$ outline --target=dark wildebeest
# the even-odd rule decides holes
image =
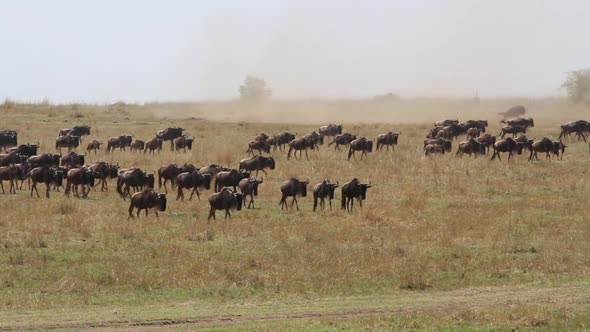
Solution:
[[[479,129],[481,133],[485,133],[486,129],[488,125],[488,121],[486,120],[468,120],[462,123],[465,127],[469,129],[471,128],[475,128]]]
[[[298,203],[296,198],[297,196],[306,197],[307,195],[307,185],[309,184],[309,180],[305,181],[301,181],[295,178],[291,178],[281,184],[280,188],[282,195],[281,199],[279,204],[281,205],[281,211],[284,208],[288,210],[287,199],[289,197],[293,197],[291,204],[291,209],[293,206],[295,203],[298,211],[299,210]]]
[[[15,152],[13,152],[8,154],[2,155],[0,155],[0,166],[8,166],[11,164],[17,164],[25,162],[28,158],[26,156],[22,156]]]
[[[270,136],[266,141],[267,144],[268,142],[268,145],[273,147],[273,151],[276,151],[277,147],[277,137],[275,136]]]
[[[149,209],[156,208],[155,213],[158,219],[158,211],[166,211],[167,198],[165,193],[158,193],[154,191],[150,187],[140,192],[135,193],[131,196],[130,201],[130,206],[128,210],[129,214],[128,219],[133,217],[133,212],[134,208],[137,208],[137,217],[139,217],[141,210],[145,210],[145,214],[147,217]]]
[[[214,164],[210,164],[210,165],[200,168],[199,171],[202,174],[210,174],[213,179],[219,172],[232,170],[231,169]]]
[[[49,167],[54,166],[56,167],[60,165],[60,160],[61,156],[60,154],[42,153],[44,154],[29,157],[26,161],[29,164],[34,167],[47,166]]]
[[[34,190],[40,198],[37,188],[37,183],[45,183],[46,187],[46,197],[49,198],[50,185],[53,183],[57,184],[57,186],[62,186],[63,179],[64,175],[62,171],[56,168],[44,166],[33,168],[26,176],[31,179],[32,183],[31,190],[31,198]]]
[[[569,122],[560,126],[561,128],[561,132],[558,138],[560,139],[568,137],[572,133],[576,134],[577,139],[587,141],[587,138],[590,133],[590,122],[583,120],[579,120],[575,121]]]
[[[295,134],[288,132],[283,132],[281,133],[280,133],[275,136],[277,141],[276,143],[281,151],[283,151],[283,147],[288,144],[296,138],[296,134]]]
[[[477,159],[478,154],[485,155],[486,151],[485,146],[481,143],[472,138],[467,141],[462,141],[464,142],[459,143],[457,153],[456,151],[456,156],[461,156],[462,158],[463,154],[467,154],[471,157],[473,153]]]
[[[225,219],[231,218],[230,210],[241,210],[242,206],[243,199],[243,195],[232,190],[228,188],[224,188],[221,192],[212,194],[209,199],[210,208],[210,212],[208,218],[208,222],[212,217],[215,221],[215,214],[216,210],[226,210]]]
[[[355,160],[355,152],[357,151],[361,151],[361,161],[363,157],[364,156],[368,157],[367,154],[368,152],[372,152],[373,146],[373,141],[369,140],[364,137],[359,137],[351,142],[350,145],[348,155],[348,159],[349,161],[352,156]]]
[[[476,139],[480,136],[481,132],[479,128],[473,127],[472,127],[467,130],[467,139]]]
[[[113,179],[118,177],[118,172],[119,168],[118,164],[114,164],[105,162],[98,162],[89,166],[89,169],[95,173],[95,178],[100,180],[101,186],[101,191],[108,191],[107,178]]]
[[[366,199],[366,193],[367,189],[372,187],[370,183],[368,184],[361,183],[357,178],[353,178],[350,182],[343,185],[341,191],[342,195],[341,200],[341,209],[346,210],[351,213],[353,208],[354,200],[356,198],[361,208],[362,208],[362,201]]]
[[[248,148],[246,152],[249,154],[254,154],[254,150],[257,150],[259,154],[262,154],[262,152],[270,153],[270,144],[266,141],[259,140],[257,141],[249,142],[248,144]]]
[[[15,152],[21,155],[28,157],[32,156],[37,154],[38,149],[40,145],[39,143],[35,144],[24,144],[20,145],[17,147],[10,148],[7,153]]]
[[[162,147],[163,141],[157,137],[154,137],[146,142],[145,147],[144,153],[147,151],[151,152],[149,153],[154,153],[155,150],[157,150],[159,154],[162,149]]]
[[[552,153],[555,154],[557,159],[559,160],[563,160],[563,156],[565,152],[565,148],[569,147],[566,145],[560,140],[561,141],[553,141],[553,149]]]
[[[515,125],[513,126],[505,126],[501,128],[501,132],[499,134],[502,139],[504,138],[506,134],[512,134],[515,138],[517,134],[522,133],[526,133],[526,127]]]
[[[170,141],[171,143],[171,150],[174,150],[174,145],[173,140],[183,135],[183,128],[165,128],[167,129],[160,130],[156,132],[155,136],[163,141]]]
[[[325,179],[321,182],[316,184],[312,189],[314,201],[313,208],[314,213],[317,208],[319,202],[322,212],[325,206],[325,199],[328,199],[330,210],[332,210],[332,204],[331,202],[334,197],[335,189],[339,186],[338,182],[332,183],[327,179]]]
[[[440,145],[443,150],[442,153],[449,152],[453,151],[452,150],[452,141],[447,139],[442,138],[439,138],[435,139],[428,139],[424,140],[424,148],[426,151],[426,146],[429,145]]]
[[[132,153],[136,151],[139,152],[143,151],[145,148],[145,143],[143,140],[135,139],[130,145],[130,152],[132,152]]]
[[[340,150],[339,147],[341,145],[348,147],[350,143],[351,142],[357,138],[357,135],[355,135],[348,133],[344,133],[335,136],[332,142],[329,143],[328,146],[335,144],[335,150]]]
[[[17,184],[20,179],[20,186],[17,188],[22,190],[23,181],[27,179],[27,175],[29,172],[33,167],[29,163],[25,162],[26,163],[14,164],[17,168],[17,176],[15,180],[15,184],[16,182]],[[30,186],[30,179],[29,181],[29,188]]]
[[[17,146],[17,132],[12,130],[4,130],[0,131],[0,148],[3,148],[6,152],[8,148],[16,146]]]
[[[459,124],[459,120],[452,120],[446,119],[448,120],[443,120],[437,121],[434,123],[434,127],[444,127],[452,125],[457,125]]]
[[[85,167],[75,168],[71,169],[67,172],[66,179],[67,179],[65,193],[66,196],[69,196],[70,192],[74,192],[75,197],[79,197],[78,187],[81,186],[82,190],[82,198],[86,198],[91,189],[94,185],[95,181],[95,172]]]
[[[500,121],[500,123],[504,123],[508,125],[509,126],[521,126],[527,128],[534,127],[534,120],[531,118],[515,118],[517,119],[505,120]]]
[[[552,141],[548,138],[545,137],[540,140],[534,142],[528,146],[530,153],[528,161],[531,162],[538,159],[537,153],[542,152],[546,153],[546,161],[547,159],[551,160],[551,154],[556,154],[559,161],[559,157],[560,151],[563,155],[566,145],[561,141],[556,142]]]
[[[331,124],[327,124],[329,125],[321,126],[318,131],[320,135],[327,136],[335,136],[341,134],[342,134],[343,126],[341,125]]]
[[[250,177],[250,173],[241,171],[233,169],[229,171],[223,171],[218,173],[215,178],[215,192],[219,192],[223,187],[233,187],[233,190],[236,191],[239,184],[240,180]]]
[[[191,172],[184,172],[180,174],[175,178],[175,182],[177,186],[177,194],[176,201],[180,198],[183,202],[184,196],[183,189],[192,189],[191,194],[189,198],[190,201],[195,193],[200,201],[199,188],[209,190],[211,182],[212,175],[207,173],[203,174],[197,170]]]
[[[73,148],[77,148],[80,144],[80,136],[67,135],[65,136],[61,136],[56,138],[56,151],[60,152],[61,154],[61,149],[65,147],[69,150],[67,151],[70,152]]]
[[[80,126],[75,126],[72,128],[61,129],[58,136],[64,136],[69,135],[76,136],[80,136],[80,142],[81,140],[81,136],[88,135],[90,135],[90,132],[91,126],[86,125],[82,125]]]
[[[477,140],[479,143],[483,144],[486,148],[486,154],[489,154],[490,147],[496,142],[496,137],[489,134],[485,134],[483,135],[478,137]]]
[[[256,176],[258,176],[258,171],[262,170],[266,176],[265,168],[269,168],[271,170],[275,170],[275,160],[271,157],[266,157],[258,155],[247,159],[240,160],[239,165],[239,171],[243,170],[253,172],[251,171],[256,171]]]
[[[256,135],[254,139],[254,141],[267,141],[269,137],[267,134],[263,133]]]
[[[248,196],[250,196],[250,201],[248,204],[247,208],[250,209],[250,207],[254,208],[254,196],[258,196],[258,188],[259,184],[264,183],[262,178],[259,180],[254,177],[249,178],[240,180],[239,184],[239,188],[244,197],[243,202],[244,206],[246,206],[246,201]]]
[[[183,149],[185,153],[187,149],[190,150],[192,149],[192,145],[195,139],[193,135],[192,139],[185,135],[184,135],[174,139],[173,142],[175,149],[177,152],[181,149]]]
[[[158,169],[158,181],[159,189],[164,186],[166,194],[168,192],[166,185],[167,181],[171,181],[172,185],[172,188],[174,188],[174,181],[177,176],[182,173],[187,172],[191,172],[196,170],[195,166],[191,164],[184,164],[181,168],[176,164],[172,163],[163,166]],[[162,183],[162,179],[165,181]]]
[[[517,117],[523,115],[527,112],[526,111],[525,107],[521,105],[517,105],[508,109],[507,111],[498,113],[498,115],[502,115],[504,119]]]
[[[302,155],[302,151],[304,151],[306,156],[306,159],[309,160],[307,150],[309,149],[313,149],[315,145],[311,141],[304,138],[297,138],[288,143],[289,147],[287,158],[289,161],[291,154],[291,152],[294,151],[293,154],[296,160],[297,158],[297,153],[299,150],[300,157],[301,159]]]
[[[382,150],[383,147],[386,146],[386,151],[388,151],[390,146],[391,146],[393,152],[394,150],[394,146],[398,144],[398,138],[400,134],[401,133],[394,133],[390,131],[390,132],[383,134],[378,135],[376,138],[376,151],[378,150]]]
[[[73,151],[61,157],[61,166],[67,166],[71,165],[72,166],[81,167],[85,162],[85,157],[86,153],[84,154],[79,154]]]
[[[508,152],[509,156],[508,155],[508,160],[510,160],[513,154],[513,152],[517,152],[518,154],[522,154],[522,150],[524,145],[518,143],[511,138],[507,138],[496,142],[493,145],[493,155],[491,160],[495,160],[496,155],[501,162],[500,153],[504,152]]]
[[[443,131],[449,137],[442,137],[445,138],[452,139],[458,137],[458,136],[466,134],[468,129],[465,125],[461,124],[454,124],[447,126],[443,127],[441,131]],[[440,137],[440,132],[439,135]]]
[[[118,149],[121,150],[126,151],[126,147],[129,147],[131,144],[133,139],[131,135],[121,135],[121,136],[109,138],[107,145],[106,151],[107,153],[112,151],[116,148],[120,148]]]
[[[91,140],[87,145],[87,152],[92,151],[92,150],[96,153],[97,150],[100,150],[100,147],[102,143],[97,140]]]
[[[13,164],[12,164],[8,166],[4,166],[0,167],[0,185],[2,189],[2,193],[5,194],[5,190],[3,184],[4,181],[8,181],[10,182],[10,186],[9,193],[14,194],[16,194],[15,181],[17,178],[19,170],[17,166]]]
[[[324,142],[324,136],[315,131],[313,133],[307,134],[302,137],[307,140],[308,140],[308,142],[312,144],[314,148],[318,149],[320,144],[321,146]]]
[[[121,196],[124,200],[127,196],[131,197],[130,188],[132,188],[137,192],[145,186],[148,188],[154,188],[154,174],[148,174],[139,168],[133,167],[127,169],[123,169],[119,171],[117,182],[117,191]]]

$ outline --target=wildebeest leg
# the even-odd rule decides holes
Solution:
[[[133,215],[134,205],[135,204],[131,203],[129,208],[128,211],[129,215],[128,220],[131,218],[133,218]]]
[[[50,185],[47,181],[46,183],[46,198],[50,198],[50,194],[49,193],[50,189]]]
[[[182,202],[184,200],[184,196],[183,191],[181,186],[178,187],[178,188],[176,200],[179,200],[177,199],[182,198]]]
[[[197,195],[198,200],[200,200],[199,192],[197,187],[194,187],[193,191],[191,193],[189,200],[191,200],[195,192]]]
[[[213,207],[211,207],[210,212],[208,218],[208,224],[210,220],[212,217],[215,221],[215,208]]]
[[[362,209],[362,199],[359,198],[358,200],[360,208]]]
[[[533,160],[534,151],[531,150],[528,160],[530,162],[534,161]]]
[[[308,156],[307,149],[303,150],[305,151],[306,159],[307,160],[309,160]]]
[[[0,180],[0,186],[2,189],[2,193],[5,194],[5,191],[3,185],[3,180]]]
[[[313,210],[315,213],[318,203],[318,198],[316,194],[315,193],[314,191],[314,197]]]
[[[229,208],[228,208],[224,210],[226,211],[226,212],[224,220],[227,220],[229,216],[230,222],[231,220],[231,215],[229,211]]]
[[[291,203],[291,208],[293,208],[293,203],[297,204],[296,205],[297,211],[299,211],[298,203],[296,199],[296,195],[294,195],[293,198],[292,205]]]
[[[328,199],[330,210],[331,212],[332,210],[332,205],[331,200],[329,197]]]
[[[251,208],[254,208],[254,200],[253,196],[254,198],[253,194],[250,194],[250,198],[251,198],[250,202],[248,206],[249,209],[250,207],[251,205]]]
[[[33,197],[33,191],[36,191],[38,198],[40,198],[39,193],[36,187],[36,183],[37,184],[34,180],[33,183],[33,184],[31,188],[31,197]]]
[[[15,181],[16,180],[12,179],[10,181],[11,187],[10,192],[14,194],[16,194]]]

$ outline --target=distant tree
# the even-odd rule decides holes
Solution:
[[[567,73],[566,81],[561,85],[561,88],[565,89],[569,97],[573,102],[578,103],[583,103],[590,104],[590,68],[586,68],[584,69],[578,70]]]
[[[247,101],[258,101],[265,100],[271,97],[272,93],[270,88],[264,79],[248,75],[245,79],[243,84],[239,87],[240,99]]]

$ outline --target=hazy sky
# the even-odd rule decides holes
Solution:
[[[405,96],[474,96],[477,90],[480,96],[541,96],[561,94],[558,88],[567,71],[590,66],[590,1],[498,0],[419,0],[415,1],[373,0],[279,0],[217,0],[213,1],[183,0],[103,0],[99,1],[59,0],[0,0],[0,98],[34,101],[45,98],[57,102],[89,102],[220,99],[237,97],[239,84],[247,74],[262,76],[269,81],[276,97],[363,97],[392,92]]]

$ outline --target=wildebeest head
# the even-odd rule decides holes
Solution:
[[[166,209],[167,202],[167,198],[165,193],[159,193],[156,195],[155,206],[157,206],[159,211],[165,211]]]
[[[328,193],[329,199],[334,199],[334,197],[335,189],[339,187],[339,183],[337,181],[334,185],[334,183],[329,183],[329,182],[327,183]]]
[[[372,140],[368,140],[366,143],[367,150],[368,152],[372,152],[373,148],[373,142]]]
[[[276,169],[275,168],[275,162],[274,158],[270,157],[266,159],[266,165],[272,170]]]
[[[240,211],[242,207],[244,198],[242,193],[233,193],[234,196],[236,200],[236,207],[235,205],[236,210]]]
[[[212,178],[211,174],[207,173],[203,174],[202,173],[203,181],[203,185],[205,189],[209,190],[211,187],[211,182]]]
[[[309,184],[309,180],[304,181],[300,181],[296,180],[295,185],[295,193],[299,194],[302,197],[306,197],[307,195],[307,185]]]
[[[154,188],[155,178],[153,173],[151,173],[146,175],[147,185],[148,188]]]
[[[61,187],[63,184],[64,173],[62,170],[55,168],[51,168],[50,172],[50,176],[54,178],[53,179],[58,187]]]

